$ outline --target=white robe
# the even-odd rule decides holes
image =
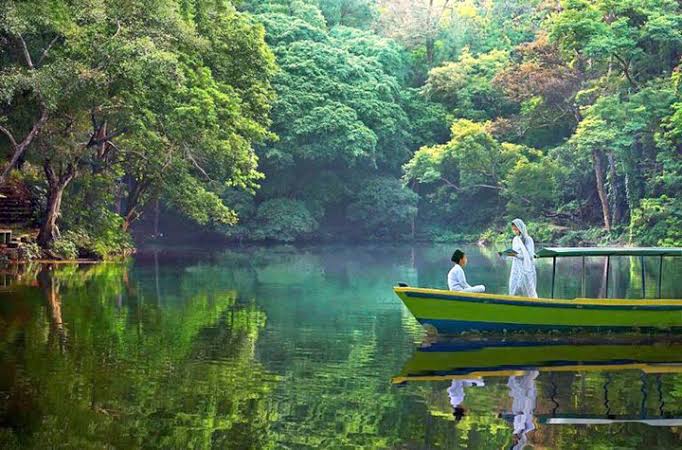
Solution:
[[[514,434],[518,436],[519,440],[513,448],[515,450],[523,449],[526,445],[528,440],[527,433],[535,429],[533,421],[533,414],[536,404],[536,400],[537,394],[535,380],[539,373],[537,370],[532,370],[522,376],[511,376],[508,381],[508,386],[510,390],[510,396],[512,399],[512,412],[514,415]]]
[[[448,286],[449,290],[453,291],[472,292],[476,293],[480,293],[485,291],[485,286],[482,285],[472,286],[468,284],[465,274],[462,268],[459,264],[455,264],[449,272],[448,275]]]
[[[526,244],[525,246],[520,236],[515,236],[512,243],[512,248],[518,255],[511,257],[512,261],[512,265],[509,282],[509,294],[533,298],[537,298],[538,296],[536,291],[537,277],[534,259],[534,243],[530,235],[526,239]]]

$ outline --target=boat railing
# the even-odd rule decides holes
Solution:
[[[621,256],[640,257],[642,287],[642,298],[646,300],[646,277],[644,259],[646,257],[659,257],[659,262],[657,296],[660,300],[662,297],[662,278],[664,257],[682,257],[682,248],[657,248],[653,247],[645,248],[634,248],[580,247],[565,248],[561,247],[546,247],[537,252],[536,258],[552,258],[552,271],[551,298],[555,298],[555,290],[557,258],[566,257],[582,257],[581,286],[582,297],[586,297],[586,257],[591,256],[601,256],[606,258],[606,267],[605,298],[608,298],[610,270],[611,256]]]

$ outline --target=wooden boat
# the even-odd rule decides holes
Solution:
[[[647,373],[682,373],[682,341],[664,341],[621,339],[614,342],[612,337],[609,342],[579,342],[567,340],[548,343],[535,341],[510,342],[506,341],[494,342],[443,341],[420,347],[405,364],[400,374],[392,378],[392,383],[399,384],[409,381],[436,381],[520,375],[529,370],[536,370],[540,372],[603,371],[638,370]]]
[[[663,413],[663,402],[657,409],[661,416],[651,416],[646,409],[647,375],[652,375],[660,381],[660,376],[666,374],[682,374],[682,340],[665,341],[637,338],[606,339],[602,337],[585,341],[566,339],[549,343],[530,340],[515,341],[501,340],[496,342],[459,340],[435,342],[419,348],[405,364],[400,374],[390,380],[398,386],[414,382],[434,382],[521,376],[533,371],[552,374],[558,372],[614,372],[628,370],[639,370],[642,375],[638,377],[643,388],[637,389],[644,396],[639,413],[616,415],[608,411],[600,413],[586,411],[563,413],[554,389],[549,400],[556,406],[544,414],[536,410],[533,415],[536,423],[546,425],[606,425],[620,423],[638,423],[650,426],[682,426],[682,418]],[[511,412],[504,412],[499,416],[511,423],[516,415]],[[604,395],[608,397],[609,382],[606,376],[603,388]]]
[[[451,333],[469,330],[511,330],[529,329],[533,330],[600,329],[622,330],[635,329],[646,331],[682,329],[682,299],[661,299],[661,277],[664,257],[682,257],[682,248],[544,248],[538,252],[537,258],[553,258],[552,298],[534,298],[486,293],[469,293],[436,289],[416,288],[401,284],[393,289],[409,310],[422,325],[433,327],[441,333]],[[659,257],[658,299],[627,299],[593,298],[554,299],[554,287],[556,276],[556,259],[562,257],[583,257],[583,289],[584,293],[585,259],[589,256],[603,256],[607,258],[607,287],[610,260],[612,256]],[[645,292],[644,281],[641,292]],[[642,280],[646,280],[643,272]]]

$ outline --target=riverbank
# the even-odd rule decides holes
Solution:
[[[105,256],[89,250],[84,245],[84,239],[78,242],[77,237],[71,233],[67,233],[65,237],[57,239],[49,249],[41,248],[37,242],[38,228],[14,227],[6,226],[0,226],[0,264],[23,264],[29,262],[34,262],[44,264],[93,264],[108,261],[120,261],[135,253],[135,247],[126,244],[119,253],[111,253]]]
[[[0,245],[0,263],[24,263],[30,261],[57,264],[64,263],[91,264],[106,261],[120,261],[136,253],[137,248],[153,245],[164,247],[177,246],[192,246],[199,242],[210,242],[216,246],[289,244],[300,245],[320,244],[371,243],[431,244],[476,245],[487,247],[503,247],[508,245],[512,237],[509,230],[501,227],[492,227],[485,230],[461,232],[432,228],[419,231],[414,238],[408,236],[398,239],[382,239],[378,238],[360,239],[356,236],[342,233],[326,233],[321,235],[288,242],[240,240],[231,239],[223,234],[204,230],[193,233],[181,233],[179,237],[171,234],[164,237],[152,239],[143,235],[136,235],[135,244],[125,245],[119,253],[110,253],[104,257],[82,247],[83,242],[78,242],[78,236],[73,236],[68,232],[51,249],[41,249],[36,242],[37,229],[16,228],[11,230],[12,236],[12,245]],[[602,228],[591,228],[576,230],[551,224],[531,223],[528,228],[538,245],[567,246],[618,246],[629,245],[627,233],[623,230],[608,232]],[[193,239],[186,239],[189,234]]]

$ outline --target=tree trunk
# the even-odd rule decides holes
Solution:
[[[128,192],[122,214],[124,219],[122,228],[124,231],[128,231],[133,222],[134,222],[141,217],[143,209],[145,206],[145,197],[150,186],[150,182],[146,180],[137,181],[132,176],[127,176]]]
[[[50,185],[48,193],[46,213],[44,222],[41,227],[38,237],[38,243],[43,247],[48,247],[53,241],[59,237],[59,232],[57,226],[57,220],[60,212],[61,204],[64,188],[66,186],[54,185]]]
[[[601,156],[601,152],[595,149],[593,149],[591,153],[593,165],[595,171],[596,185],[602,209],[604,224],[607,231],[611,231],[610,217],[608,199],[605,187],[604,179]]]
[[[132,224],[140,217],[141,213],[139,213],[136,205],[131,208],[127,208],[126,213],[124,216],[124,221],[122,227],[123,232],[128,232]]]
[[[434,0],[430,0],[427,13],[426,33],[426,37],[425,46],[426,52],[427,66],[429,69],[433,67],[434,60],[435,46],[435,39],[434,37],[436,32],[437,22],[434,18]]]
[[[154,236],[155,238],[159,236],[159,229],[160,207],[160,201],[158,197],[157,197],[155,201],[154,212],[154,217],[153,230]]]
[[[611,150],[608,154],[609,168],[609,181],[610,191],[613,203],[612,223],[616,225],[621,222],[623,215],[622,204],[622,200],[620,192],[618,178],[615,161],[614,153]]]
[[[430,70],[433,67],[434,63],[435,55],[434,57],[435,51],[435,43],[433,39],[429,37],[429,38],[426,39],[425,47],[426,45],[426,58],[427,66]]]
[[[47,202],[44,220],[38,236],[38,242],[41,247],[46,248],[59,236],[59,232],[57,224],[61,209],[61,203],[64,191],[67,186],[73,178],[75,174],[75,168],[70,164],[65,173],[59,176],[56,175],[49,161],[45,161],[44,168],[48,181],[48,193]]]
[[[127,232],[129,231],[130,227],[135,219],[133,213],[135,211],[130,211],[129,213],[124,216],[124,220],[122,226],[122,231]]]

